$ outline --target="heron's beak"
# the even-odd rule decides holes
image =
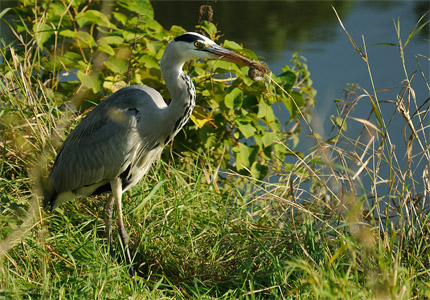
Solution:
[[[207,48],[204,50],[210,53],[214,56],[214,59],[218,59],[234,63],[240,65],[246,66],[250,66],[252,62],[251,60],[236,53],[215,44]]]

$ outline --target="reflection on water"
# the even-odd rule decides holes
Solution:
[[[352,1],[229,1],[219,1],[215,3],[209,2],[214,11],[213,20],[225,38],[240,41],[248,48],[258,51],[264,51],[271,56],[275,56],[290,47],[291,43],[304,42],[314,40],[329,41],[333,38],[336,20],[327,16],[333,13],[331,4],[335,5],[339,12],[346,15],[352,6]],[[193,30],[197,22],[200,6],[208,1],[153,1],[156,19],[163,25],[167,27],[180,24],[188,30]]]

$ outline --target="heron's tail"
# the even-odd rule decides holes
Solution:
[[[43,197],[44,195],[43,202],[43,207],[52,211],[53,209],[55,200],[57,196],[57,193],[54,186],[49,177],[43,180],[42,180],[41,184],[43,191]]]

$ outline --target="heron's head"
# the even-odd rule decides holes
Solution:
[[[249,66],[252,61],[238,54],[220,46],[205,36],[192,32],[187,32],[177,37],[167,46],[161,62],[168,60],[174,60],[178,63],[183,63],[189,60],[201,58],[204,59],[218,59],[242,65]]]

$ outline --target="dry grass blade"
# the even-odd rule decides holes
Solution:
[[[359,162],[357,162],[360,166],[359,170],[357,170],[352,178],[353,181],[357,179],[357,178],[366,167],[368,164],[372,159],[372,158],[369,154],[369,158],[364,162],[363,161],[364,157],[367,153],[374,141],[374,136],[372,136],[371,139],[369,139],[368,143],[360,158],[359,157]]]
[[[359,54],[362,59],[367,63],[368,63],[368,61],[367,57],[362,51],[356,44],[346,29],[334,6],[332,4],[332,9],[333,9],[340,24],[342,28],[347,35],[351,43],[355,49]]]
[[[369,121],[361,118],[357,118],[350,116],[349,118],[356,121],[361,123],[365,125],[367,127],[369,127],[373,129],[378,132],[381,136],[383,136],[383,132],[380,130],[381,129]]]

